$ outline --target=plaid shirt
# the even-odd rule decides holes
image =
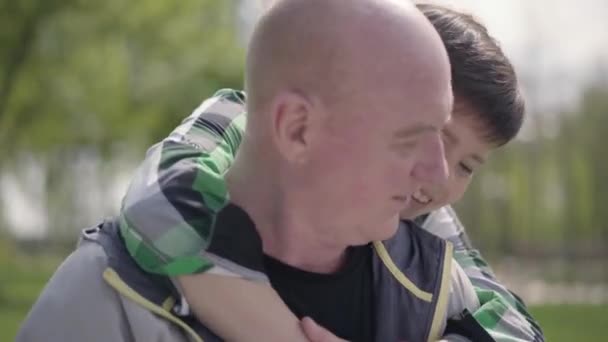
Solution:
[[[233,160],[245,130],[244,93],[227,89],[218,91],[212,98],[205,101],[165,139],[149,149],[143,162],[138,169],[123,200],[120,218],[121,232],[130,254],[145,271],[170,277],[207,271],[216,265],[249,279],[267,279],[262,275],[227,261],[220,255],[212,255],[207,250],[217,214],[229,201],[224,175]],[[496,341],[544,341],[543,336],[539,326],[530,315],[522,301],[497,281],[492,271],[476,249],[472,248],[462,225],[451,207],[444,207],[428,215],[422,223],[422,227],[441,237],[450,240],[455,246],[454,256],[474,285],[481,306],[473,315]]]

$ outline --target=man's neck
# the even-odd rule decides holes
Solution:
[[[344,262],[347,246],[342,246],[332,243],[327,233],[332,230],[315,226],[302,210],[298,210],[298,204],[286,197],[283,192],[277,189],[279,182],[268,173],[252,172],[241,164],[235,163],[227,176],[227,184],[231,201],[246,211],[254,223],[262,241],[264,253],[286,264],[306,271],[318,273],[332,273],[338,270]],[[258,175],[265,173],[266,177],[249,177],[249,175]]]
[[[277,220],[277,223],[257,228],[263,242],[263,247],[266,254],[275,258],[286,264],[306,271],[318,273],[333,273],[339,270],[345,261],[346,251],[346,246],[340,246],[326,242],[316,228],[312,226],[304,220],[293,216],[289,216],[285,215],[282,219]]]

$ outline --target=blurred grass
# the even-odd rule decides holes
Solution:
[[[551,342],[556,341],[608,341],[608,334],[605,329],[608,327],[608,305],[546,305],[546,306],[531,307],[532,314],[539,322],[545,334],[546,340]]]
[[[55,256],[26,256],[15,251],[10,245],[4,244],[0,241],[0,341],[13,341],[20,325],[26,314],[47,281],[60,263],[61,259]],[[531,308],[532,314],[540,323],[546,335],[546,340],[551,342],[570,341],[608,341],[608,335],[604,330],[608,325],[608,305],[545,305]]]

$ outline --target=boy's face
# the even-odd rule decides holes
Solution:
[[[401,218],[408,219],[427,213],[446,205],[454,203],[462,197],[471,181],[473,175],[484,163],[495,146],[483,138],[483,129],[478,118],[482,115],[469,106],[456,99],[455,106],[451,120],[444,128],[443,133],[444,144],[449,176],[446,181],[439,183],[427,183],[412,196],[412,200],[400,214]]]

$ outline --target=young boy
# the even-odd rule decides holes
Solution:
[[[190,311],[225,340],[307,340],[298,326],[298,318],[288,309],[270,286],[265,273],[245,267],[237,261],[246,259],[248,237],[213,229],[217,216],[229,200],[224,177],[238,149],[245,128],[244,93],[224,90],[198,109],[166,139],[172,144],[157,145],[167,157],[160,160],[147,159],[126,196],[121,216],[121,232],[132,256],[144,270],[172,278],[183,296],[175,311],[186,316]],[[463,228],[449,206],[460,198],[465,191],[473,174],[483,163],[492,150],[510,141],[521,127],[524,108],[512,66],[483,26],[467,15],[434,5],[417,5],[439,32],[447,49],[451,64],[455,106],[452,120],[444,130],[446,152],[451,178],[444,184],[430,184],[414,195],[412,203],[401,213],[404,219],[417,217],[424,228],[455,243],[455,260],[462,266],[476,288],[481,307],[473,314],[492,336],[517,340],[542,340],[542,335],[537,324],[531,319],[522,302],[498,282],[477,251],[471,248]],[[164,213],[178,214],[179,225],[171,219],[151,221],[131,212],[134,207],[154,210],[156,219]],[[140,189],[151,186],[158,187],[165,195],[162,203],[148,203]],[[162,183],[169,173],[187,179],[189,183]],[[157,183],[150,184],[142,177],[157,173]],[[195,141],[202,149],[190,145],[186,141]]]

